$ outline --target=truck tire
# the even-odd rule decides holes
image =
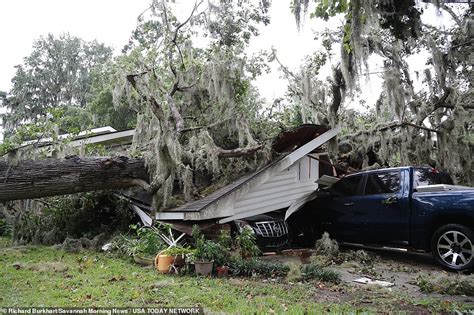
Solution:
[[[458,271],[470,269],[474,267],[474,235],[473,231],[465,226],[458,224],[446,224],[437,229],[433,235],[431,243],[432,254],[437,261],[443,266],[455,271]]]

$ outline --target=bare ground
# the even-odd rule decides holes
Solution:
[[[341,285],[329,285],[321,283],[315,283],[314,300],[336,303],[345,302],[359,308],[372,307],[387,311],[403,311],[419,313],[428,313],[426,306],[437,304],[442,306],[440,310],[449,305],[460,305],[465,310],[474,311],[474,296],[470,294],[453,295],[423,292],[417,284],[417,280],[421,277],[435,281],[444,281],[448,280],[456,282],[467,281],[474,285],[473,281],[474,277],[472,273],[459,273],[447,271],[437,264],[431,256],[426,254],[377,251],[367,251],[375,257],[373,264],[368,265],[354,260],[349,260],[339,264],[330,265],[329,268],[340,273],[342,281]],[[361,284],[353,281],[364,276],[376,280],[388,281],[394,284],[390,287],[383,287],[373,284]],[[273,261],[300,263],[300,257],[282,255],[275,255],[264,258]],[[344,248],[342,252],[349,252],[355,249]]]

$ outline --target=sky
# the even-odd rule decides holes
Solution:
[[[22,63],[23,58],[31,54],[33,41],[50,33],[57,35],[68,32],[72,35],[88,40],[97,40],[111,46],[119,53],[121,49],[127,42],[136,24],[138,15],[144,11],[149,5],[149,0],[55,0],[17,0],[2,2],[0,25],[0,37],[4,46],[0,51],[0,91],[8,91],[11,87],[11,79],[15,73],[14,66]],[[272,23],[263,29],[260,36],[252,42],[251,48],[255,53],[260,49],[270,49],[273,45],[279,52],[279,58],[290,67],[296,67],[300,60],[308,53],[315,48],[311,28],[305,28],[302,32],[298,32],[294,18],[290,13],[288,1],[273,1],[271,9]],[[274,86],[270,85],[264,87],[263,95],[269,98],[280,93],[273,92]],[[191,2],[184,0],[176,0],[177,4],[183,7],[182,15],[186,14],[186,4]],[[284,82],[278,82],[278,91],[285,87]]]
[[[1,47],[0,54],[0,91],[8,91],[11,87],[11,79],[15,73],[15,65],[22,63],[23,58],[31,53],[33,41],[50,33],[57,35],[68,32],[72,35],[80,37],[86,40],[92,40],[96,39],[113,47],[119,51],[126,43],[136,25],[137,16],[148,6],[150,0],[35,0],[6,0],[1,3],[0,28]]]

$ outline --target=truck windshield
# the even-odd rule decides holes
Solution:
[[[444,184],[453,185],[453,182],[450,176],[446,173],[438,171],[434,169],[424,168],[416,168],[414,174],[414,187],[429,185]]]

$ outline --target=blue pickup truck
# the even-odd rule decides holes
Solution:
[[[460,270],[471,269],[474,265],[474,191],[471,187],[454,186],[449,175],[431,168],[401,167],[361,172],[344,177],[328,188],[319,190],[315,199],[309,202],[289,220],[291,225],[298,228],[306,240],[314,241],[323,231],[327,231],[331,236],[340,242],[420,250],[432,253],[440,264],[452,270]]]

